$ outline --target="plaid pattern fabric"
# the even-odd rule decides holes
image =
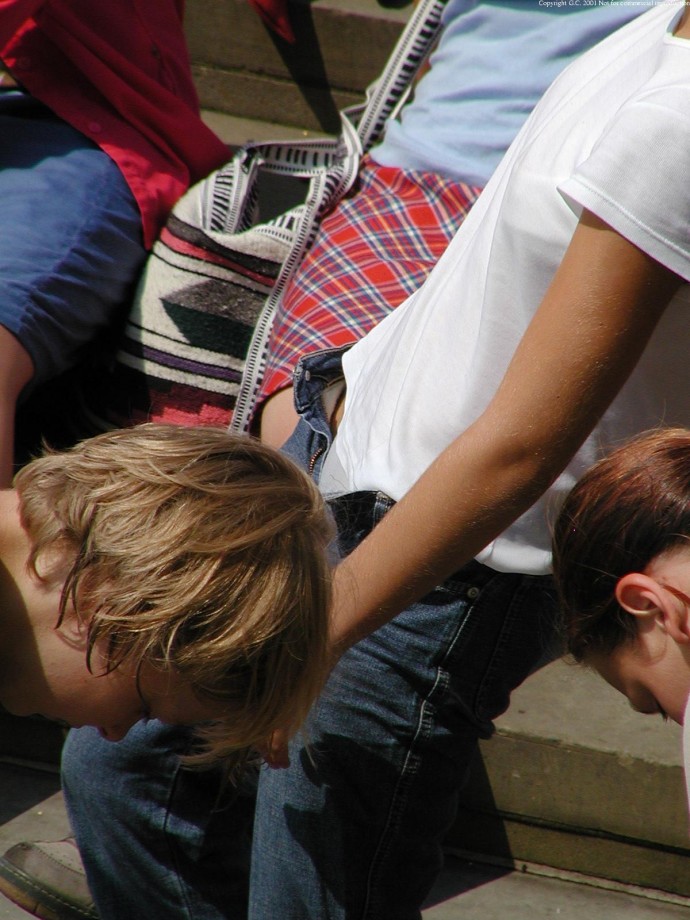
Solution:
[[[264,241],[259,231],[231,235],[200,230],[182,212],[194,189],[177,206],[150,257],[118,347],[117,356],[108,369],[101,364],[85,388],[82,413],[88,418],[88,432],[153,420],[188,425],[229,425],[253,329],[285,253],[270,236]],[[422,283],[475,201],[480,190],[428,173],[416,173],[380,166],[365,157],[354,191],[328,215],[280,300],[267,350],[267,366],[255,404],[290,384],[293,367],[303,353],[355,342]]]
[[[431,173],[422,173],[379,166],[370,158],[365,158],[357,183],[346,199],[323,221],[317,237],[284,294],[275,319],[268,350],[268,362],[257,405],[278,390],[290,385],[294,366],[302,354],[355,342],[420,286],[442,254],[481,190]]]

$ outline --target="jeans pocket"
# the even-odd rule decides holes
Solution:
[[[468,717],[475,721],[481,734],[491,734],[493,720],[508,708],[511,693],[535,668],[545,656],[545,650],[553,646],[555,604],[550,578],[502,573],[496,573],[480,589],[465,588],[465,593],[472,601],[448,660],[449,689],[456,702],[460,704]]]

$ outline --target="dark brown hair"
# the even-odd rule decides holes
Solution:
[[[576,485],[566,499],[555,524],[553,540],[554,575],[561,602],[563,628],[568,651],[579,662],[593,652],[607,654],[636,635],[637,629],[634,617],[621,608],[615,597],[615,587],[620,578],[631,572],[643,572],[648,564],[661,553],[687,541],[690,536],[690,431],[676,428],[656,430],[632,440],[592,467]]]

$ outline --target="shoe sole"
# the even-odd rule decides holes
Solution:
[[[98,920],[97,913],[72,902],[40,887],[28,876],[0,857],[0,892],[20,907],[41,920]]]

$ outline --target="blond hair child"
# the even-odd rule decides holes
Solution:
[[[0,592],[4,638],[0,655],[0,703],[16,715],[36,713],[77,726],[94,724],[107,739],[119,740],[138,719],[150,717],[173,723],[200,723],[201,746],[190,761],[238,763],[278,725],[298,726],[320,686],[325,668],[330,579],[326,549],[331,527],[317,488],[287,458],[251,439],[233,436],[223,430],[146,425],[94,437],[63,453],[49,453],[27,465],[16,477],[14,489],[0,492]]]

